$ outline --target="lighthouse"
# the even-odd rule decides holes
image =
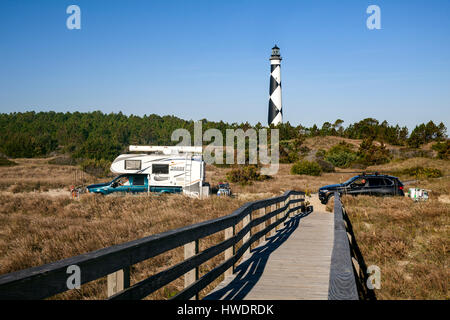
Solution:
[[[269,126],[272,124],[276,126],[282,122],[282,104],[281,81],[281,62],[280,49],[275,45],[272,49],[272,53],[270,59],[271,66],[270,85],[269,99],[268,122]]]

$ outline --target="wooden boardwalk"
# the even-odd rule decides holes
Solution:
[[[325,212],[323,207],[318,206],[320,211],[315,211],[305,216],[299,215],[288,220],[283,228],[277,231],[276,234],[251,251],[235,269],[235,273],[231,276],[226,277],[205,299],[224,300],[317,300],[328,299],[328,294],[331,259],[334,237],[334,215],[329,212]]]

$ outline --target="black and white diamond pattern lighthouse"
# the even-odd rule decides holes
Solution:
[[[281,81],[281,62],[280,49],[275,45],[272,49],[272,54],[270,58],[271,67],[270,86],[269,108],[268,113],[268,121],[269,127],[272,123],[275,126],[282,123],[282,104]]]

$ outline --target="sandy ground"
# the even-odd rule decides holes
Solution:
[[[442,195],[438,197],[438,201],[441,201],[439,202],[450,204],[450,196],[448,195]]]
[[[315,193],[308,196],[306,196],[305,200],[307,201],[312,205],[315,212],[328,212],[330,211],[326,211],[326,205],[323,205],[320,201],[317,193]]]

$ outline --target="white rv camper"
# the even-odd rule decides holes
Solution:
[[[113,162],[111,166],[111,172],[118,174],[133,174],[146,175],[148,191],[159,190],[164,190],[167,192],[182,192],[190,196],[203,197],[209,195],[209,187],[204,187],[205,177],[205,163],[202,158],[202,147],[176,146],[132,146],[129,147],[129,151],[134,153],[119,155]]]

